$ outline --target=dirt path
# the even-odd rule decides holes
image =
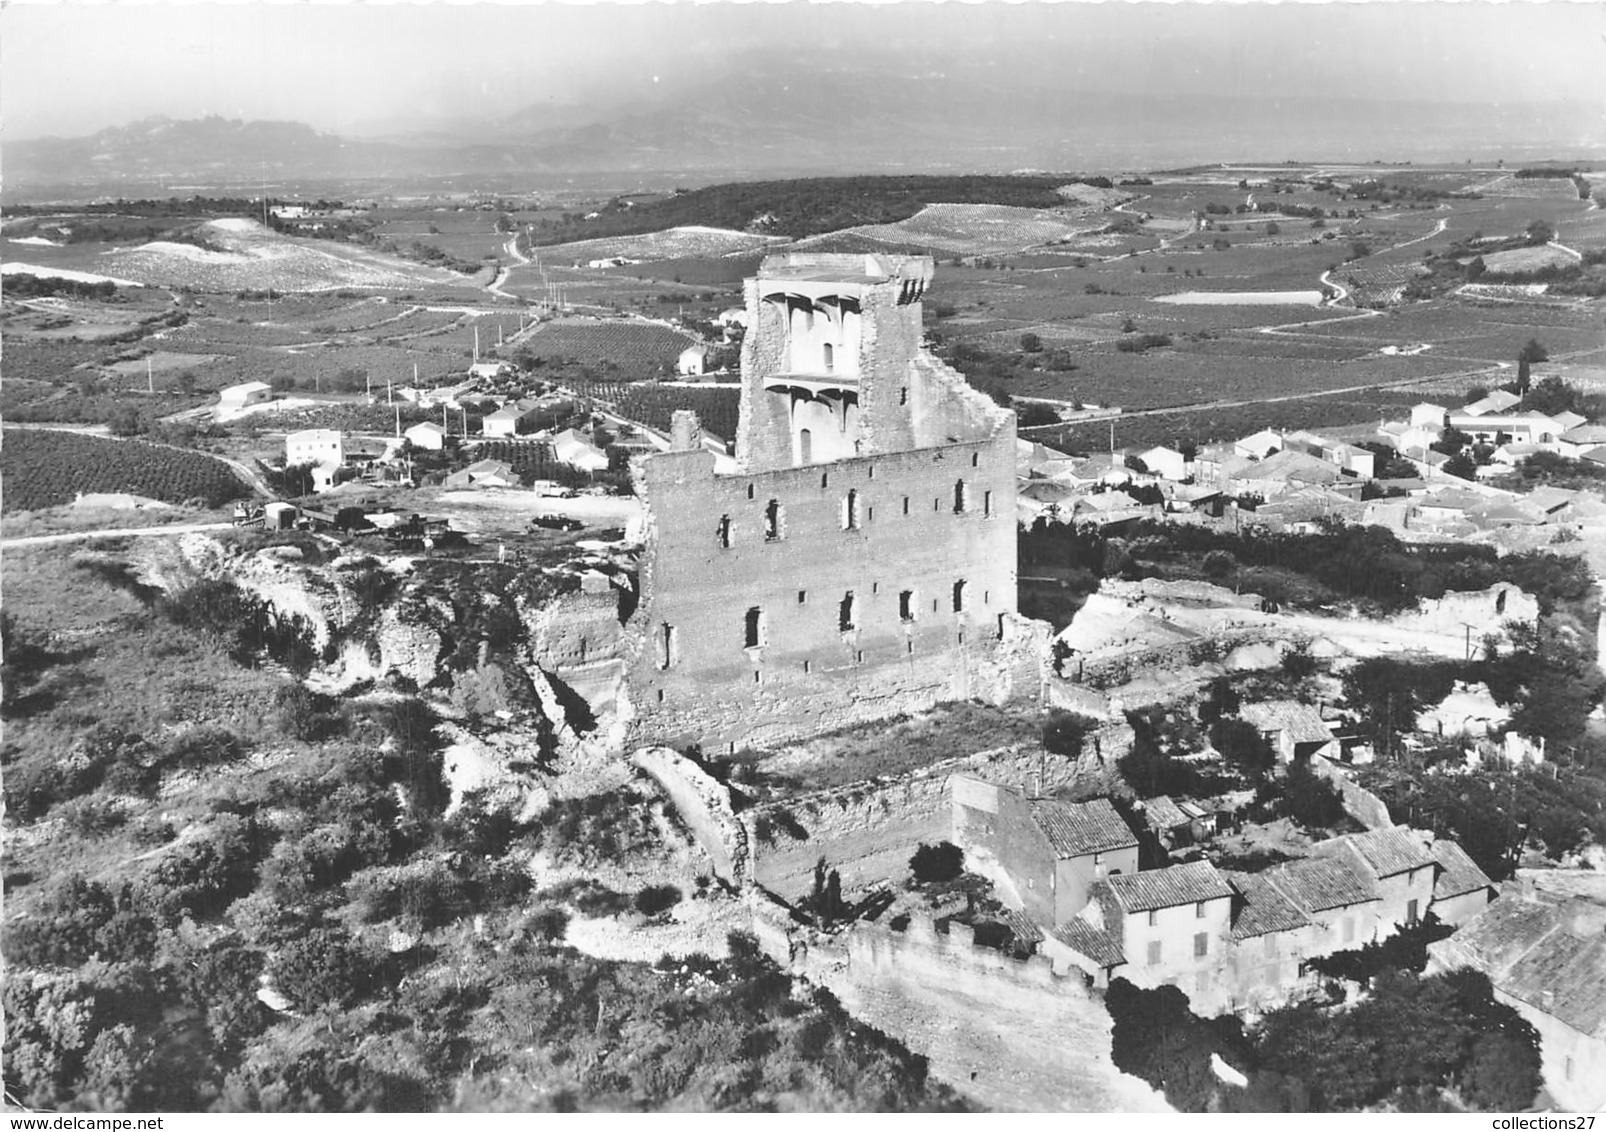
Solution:
[[[0,550],[16,549],[100,538],[166,536],[189,534],[233,529],[233,523],[219,522],[217,523],[172,525],[130,528],[98,529],[67,533],[0,540]]]

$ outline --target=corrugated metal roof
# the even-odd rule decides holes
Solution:
[[[1422,840],[1406,827],[1393,826],[1360,834],[1347,835],[1340,839],[1351,847],[1380,879],[1413,869],[1434,865],[1434,858]]]
[[[1358,873],[1356,868],[1339,857],[1309,858],[1280,865],[1261,874],[1298,907],[1307,913],[1360,904],[1379,899],[1372,885]]]
[[[1494,980],[1499,989],[1558,1018],[1580,1032],[1606,1039],[1606,936],[1577,937],[1563,930],[1557,930],[1546,936],[1526,954],[1501,978]]]
[[[1054,939],[1103,967],[1115,967],[1125,963],[1126,959],[1118,942],[1106,931],[1080,919],[1073,919],[1053,930]]]
[[[1048,838],[1055,851],[1063,858],[1073,857],[1138,845],[1138,839],[1108,800],[1101,798],[1084,803],[1071,803],[1048,799],[1035,799],[1030,802],[1031,816]]]
[[[1243,899],[1233,925],[1232,935],[1234,939],[1246,939],[1281,931],[1296,930],[1310,923],[1307,918],[1284,893],[1262,874],[1244,873],[1225,873]]]
[[[1446,899],[1492,886],[1492,882],[1454,840],[1440,838],[1432,845],[1431,853],[1442,869],[1435,880],[1433,895],[1434,900]]]
[[[1199,861],[1161,869],[1114,875],[1107,878],[1107,882],[1123,909],[1128,913],[1159,909],[1233,896],[1233,889],[1209,861]]]

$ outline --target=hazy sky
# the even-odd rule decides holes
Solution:
[[[1606,110],[1606,5],[1588,0],[1441,0],[1353,3],[936,3],[920,0],[889,4],[829,3],[51,3],[13,0],[0,10],[0,126],[7,138],[84,134],[151,115],[294,119],[334,133],[498,114],[539,102],[573,103],[670,91],[683,84],[740,77],[801,49],[816,61],[928,74],[957,66],[994,68],[997,81],[1164,93],[1295,94],[1515,102],[1565,99]]]

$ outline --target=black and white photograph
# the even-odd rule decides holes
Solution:
[[[200,1132],[203,1117],[266,1113],[292,1129],[314,1114],[967,1113],[1139,1114],[1173,1129],[1194,1113],[1461,1114],[1469,1128],[1588,1130],[1606,1105],[1606,12],[1602,0],[651,2],[6,2],[0,5],[0,741],[4,1112],[10,1129]]]

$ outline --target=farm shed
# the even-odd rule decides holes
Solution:
[[[272,388],[267,382],[253,381],[224,388],[220,392],[218,410],[222,412],[239,412],[250,406],[266,403],[272,399]]]

